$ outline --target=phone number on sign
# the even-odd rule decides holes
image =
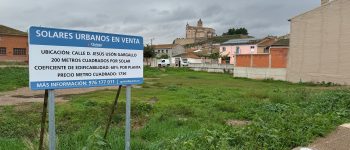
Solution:
[[[96,80],[92,81],[88,81],[88,85],[106,85],[115,84],[115,80]]]

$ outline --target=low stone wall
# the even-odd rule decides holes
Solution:
[[[206,64],[200,63],[202,64],[189,64],[189,66],[188,67],[193,70],[198,71],[215,72],[223,73],[226,72],[233,73],[234,69],[234,66],[231,64]]]
[[[154,67],[158,67],[157,64],[157,59],[155,58],[149,58],[148,60],[144,59],[143,62],[144,65],[147,66]]]
[[[235,67],[233,75],[235,76],[233,77],[242,77],[256,79],[270,79],[286,81],[286,68],[261,68],[243,67]]]

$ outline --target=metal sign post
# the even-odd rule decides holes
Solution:
[[[48,104],[49,120],[49,149],[51,150],[55,150],[56,143],[55,122],[55,107],[54,94],[54,90],[48,90],[48,100],[49,98]]]
[[[126,88],[126,121],[125,126],[126,124],[125,129],[125,150],[130,150],[130,135],[131,123],[130,125],[131,121],[131,85],[127,85]]]

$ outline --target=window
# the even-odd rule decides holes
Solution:
[[[238,45],[236,48],[236,54],[240,54],[240,47]]]
[[[6,48],[4,47],[0,47],[0,55],[6,55]]]
[[[162,50],[162,53],[164,53],[164,50]]]
[[[222,47],[222,51],[225,52],[226,51],[226,47]]]
[[[166,53],[168,53],[168,50],[166,50]]]
[[[265,48],[264,49],[264,53],[269,53],[270,46],[269,48],[269,46]]]
[[[251,49],[254,49],[255,47],[256,46],[251,46]]]
[[[227,64],[230,64],[230,57],[227,57],[225,60],[226,65]]]
[[[158,50],[158,53],[160,53],[160,50]]]
[[[26,49],[24,48],[14,48],[13,51],[13,55],[26,55]]]

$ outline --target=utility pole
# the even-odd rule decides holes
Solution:
[[[156,38],[151,38],[150,40],[151,44],[151,48],[152,48],[153,40]],[[150,65],[151,66],[152,66],[153,58],[151,58],[151,62],[152,61]],[[153,51],[155,51],[154,48]],[[148,58],[147,57],[147,59],[148,59]],[[148,63],[148,60],[147,61]]]
[[[151,47],[152,45],[153,40],[156,40],[154,39],[156,38],[152,38],[150,39],[151,43]]]

